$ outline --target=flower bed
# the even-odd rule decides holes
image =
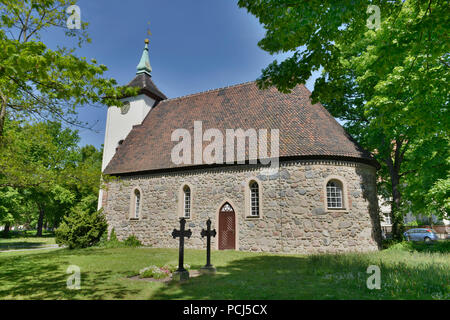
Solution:
[[[139,277],[142,278],[146,278],[163,279],[168,277],[178,268],[176,265],[172,264],[168,264],[161,267],[155,266],[157,265],[152,265],[144,268],[139,271]],[[191,268],[188,264],[184,264],[184,268],[188,270]]]

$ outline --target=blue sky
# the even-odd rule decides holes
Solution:
[[[237,0],[197,0],[193,1],[179,0],[131,0],[127,1],[111,0],[78,0],[82,21],[89,22],[88,32],[93,41],[77,50],[77,55],[95,59],[108,67],[107,76],[115,78],[119,84],[125,84],[133,79],[142,51],[149,26],[152,33],[150,40],[150,58],[153,82],[170,98],[254,80],[259,77],[261,70],[274,60],[284,60],[289,54],[270,55],[257,46],[258,41],[262,39],[265,32],[256,18],[237,6]],[[95,124],[94,130],[80,129],[81,145],[92,144],[99,148],[103,142],[107,108],[87,107],[79,108],[79,119]],[[51,48],[61,44],[72,47],[76,44],[74,39],[66,38],[62,32],[52,32],[43,39]],[[305,84],[312,91],[313,78]]]

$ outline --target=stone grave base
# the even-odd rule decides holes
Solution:
[[[172,280],[177,281],[184,281],[189,279],[189,271],[185,270],[181,271],[177,271],[173,272],[172,276]]]
[[[208,267],[205,266],[201,268],[200,271],[203,274],[215,274],[216,272],[216,268],[212,266],[208,266]]]

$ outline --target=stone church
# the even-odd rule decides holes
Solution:
[[[102,169],[104,174],[115,176],[100,193],[98,206],[104,208],[110,231],[113,227],[120,240],[134,234],[143,244],[155,247],[177,247],[179,242],[171,237],[172,230],[179,227],[179,219],[183,216],[187,220],[186,227],[192,230],[192,237],[186,240],[186,248],[205,249],[206,241],[200,234],[209,217],[217,233],[211,244],[216,249],[297,253],[347,252],[378,250],[381,239],[376,183],[376,171],[379,165],[373,157],[359,146],[321,104],[312,104],[309,91],[302,85],[297,86],[288,94],[280,93],[275,87],[260,91],[255,82],[250,82],[169,99],[157,88],[152,79],[147,41],[134,79],[127,85],[140,88],[139,95],[123,98],[124,106],[120,108],[113,106],[108,107]],[[198,152],[208,148],[207,132],[226,135],[229,129],[262,132],[277,129],[278,135],[276,155],[278,162],[278,169],[267,174],[267,164],[259,152],[253,160],[251,147],[245,146],[244,161],[240,158],[234,161],[198,161]],[[186,140],[193,149],[191,153],[183,148],[183,156],[189,160],[181,163],[174,161],[173,154],[179,140],[174,141],[173,133],[181,129],[195,138]],[[202,126],[200,137],[195,127],[199,122]],[[222,159],[220,151],[215,150],[216,159]],[[195,137],[202,139],[196,147]],[[258,150],[264,149],[259,139]]]

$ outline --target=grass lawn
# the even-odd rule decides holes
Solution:
[[[0,299],[450,299],[450,253],[430,252],[409,252],[406,247],[395,247],[390,249],[372,253],[336,255],[288,255],[226,251],[212,251],[212,261],[218,271],[216,275],[202,275],[182,284],[176,283],[168,284],[129,279],[128,277],[138,274],[139,270],[152,264],[161,266],[167,263],[177,263],[178,249],[134,248],[91,248],[79,250],[38,250],[23,252],[0,252]],[[68,265],[78,265],[81,269],[81,290],[70,290],[66,288],[66,281],[69,276],[66,272]],[[365,284],[369,276],[366,272],[368,265],[378,265],[381,270],[381,290],[369,290]],[[205,262],[205,250],[185,250],[185,263],[191,264],[191,269],[199,269]]]
[[[0,251],[4,250],[21,249],[23,248],[28,249],[43,247],[50,245],[55,245],[55,239],[53,233],[44,233],[42,237],[36,237],[35,235],[36,231],[24,231],[22,232],[10,232],[10,236],[7,238],[0,238]]]

